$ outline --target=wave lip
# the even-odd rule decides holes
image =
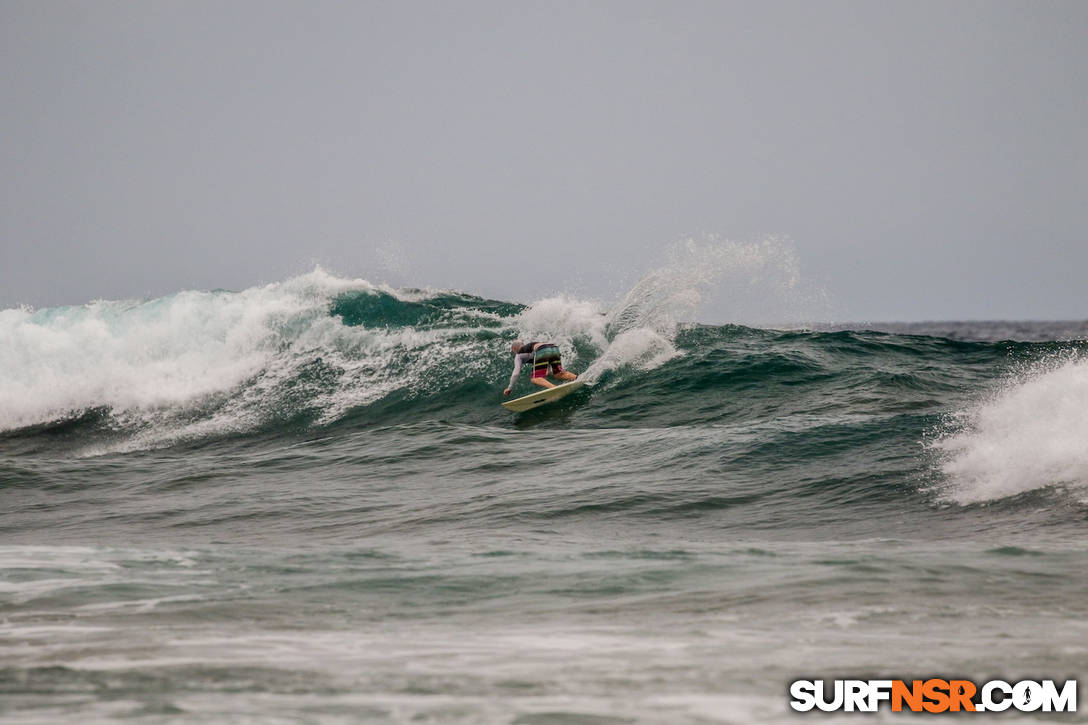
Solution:
[[[0,311],[0,338],[6,341],[0,350],[0,432],[77,417],[87,410],[108,409],[122,424],[143,422],[159,413],[199,404],[215,396],[229,393],[267,369],[273,359],[290,349],[322,337],[330,325],[327,307],[332,296],[350,291],[375,292],[377,288],[362,280],[342,280],[319,270],[281,282],[234,292],[188,291],[153,300],[96,301],[82,306],[38,310],[14,309]]]
[[[969,504],[999,499],[1050,486],[1088,486],[1088,373],[1088,359],[1067,359],[1050,363],[1008,383],[994,395],[963,414],[966,424],[959,430],[939,438],[933,446],[942,454],[941,469],[951,483],[946,492],[956,503]]]

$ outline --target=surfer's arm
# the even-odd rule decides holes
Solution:
[[[516,384],[522,367],[522,359],[520,354],[514,356],[514,367],[508,387],[504,390],[504,395],[509,393]]]

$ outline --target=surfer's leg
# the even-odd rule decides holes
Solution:
[[[551,372],[552,376],[558,379],[568,381],[576,379],[578,376],[565,370],[562,365],[560,360],[558,359],[551,364]]]
[[[547,380],[546,377],[548,370],[548,362],[534,362],[534,366],[530,378],[530,382],[535,385],[545,388],[549,388],[554,387],[554,384]]]

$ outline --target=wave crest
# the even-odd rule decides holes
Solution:
[[[526,305],[486,299],[455,291],[390,288],[361,279],[343,279],[320,269],[287,280],[240,291],[188,291],[153,300],[99,301],[76,307],[0,310],[0,433],[68,422],[125,439],[119,447],[111,437],[110,450],[152,447],[200,437],[251,431],[265,424],[327,425],[366,407],[367,420],[404,409],[404,402],[424,400],[420,411],[456,415],[491,409],[509,371],[508,343],[514,339],[546,339],[558,343],[570,368],[592,383],[611,371],[654,369],[681,355],[676,335],[693,321],[706,297],[738,281],[731,272],[749,276],[746,289],[776,269],[777,277],[796,285],[796,261],[788,247],[772,241],[749,244],[708,242],[683,241],[672,248],[664,265],[649,272],[614,305],[560,295]]]
[[[1080,487],[1088,484],[1088,366],[1088,360],[1078,357],[1041,363],[1028,372],[1009,381],[994,394],[963,414],[959,429],[938,439],[933,446],[942,453],[941,469],[949,480],[948,495],[959,504],[976,503],[1008,497],[1044,487],[1059,485]]]

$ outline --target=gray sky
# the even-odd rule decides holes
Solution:
[[[415,286],[453,287],[491,297],[526,300],[563,290],[579,295],[614,296],[678,239],[709,234],[742,241],[773,233],[793,239],[805,276],[827,289],[841,319],[1084,318],[1087,257],[1088,1],[747,2],[352,2],[151,0],[66,2],[0,0],[0,306],[76,303],[95,298],[155,296],[183,289],[241,288],[307,271],[317,262],[340,274]],[[729,310],[711,310],[707,321],[728,322]]]

